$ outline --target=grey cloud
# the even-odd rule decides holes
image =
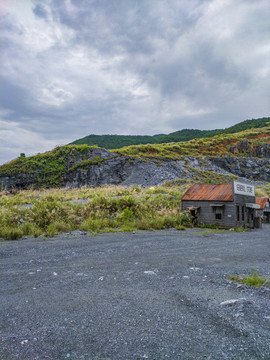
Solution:
[[[7,109],[12,110],[12,112],[16,114],[15,116],[19,116],[23,113],[27,112],[27,104],[29,101],[29,96],[23,87],[17,86],[19,85],[14,84],[9,80],[5,78],[0,76],[0,90],[1,106],[3,109]]]
[[[112,0],[103,2],[97,1],[72,1],[74,9],[73,13],[68,9],[63,1],[54,1],[52,5],[52,13],[55,19],[59,19],[64,24],[72,28],[76,31],[76,42],[82,42],[98,48],[101,53],[109,53],[119,51],[127,51],[132,54],[141,53],[149,54],[153,51],[152,44],[152,37],[165,38],[169,40],[178,36],[197,21],[198,13],[191,14],[186,12],[187,6],[180,6],[175,2],[171,2],[165,5],[163,1],[129,1]],[[195,8],[199,7],[200,2],[193,1]]]
[[[34,7],[33,11],[35,15],[41,18],[47,19],[48,17],[48,12],[46,8],[43,4],[40,3],[38,4]]]
[[[261,0],[256,2],[232,1],[171,0],[167,2],[160,0],[72,0],[68,1],[58,0],[43,1],[35,0],[32,4],[32,16],[28,12],[29,19],[24,19],[18,10],[8,6],[1,23],[2,65],[0,71],[2,75],[0,104],[4,111],[3,120],[12,123],[16,122],[27,131],[48,139],[66,139],[73,140],[91,133],[164,133],[186,128],[221,128],[249,118],[269,115],[269,100],[267,95],[270,91],[268,61],[269,57],[268,40],[270,30],[267,10],[269,6],[267,1]]]

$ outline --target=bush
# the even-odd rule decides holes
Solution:
[[[188,214],[184,213],[180,213],[179,215],[178,213],[177,222],[177,226],[181,225],[187,227],[191,227],[193,226],[191,217]]]
[[[118,217],[123,221],[128,220],[132,220],[134,217],[134,212],[127,207],[127,208],[124,209],[124,211],[119,213]]]

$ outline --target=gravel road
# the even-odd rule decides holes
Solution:
[[[261,229],[240,233],[229,232],[208,234],[197,230],[103,234],[96,236],[81,233],[63,234],[51,239],[27,239],[1,243],[1,360],[64,359],[115,360],[168,359],[186,360],[213,359],[231,359],[235,360],[270,359],[270,287],[256,289],[230,282],[227,276],[236,274],[244,275],[256,269],[270,280],[270,226],[265,226]]]

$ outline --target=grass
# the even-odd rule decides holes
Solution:
[[[221,134],[210,138],[196,139],[188,141],[160,144],[156,144],[136,145],[124,147],[120,149],[111,150],[113,151],[125,155],[143,158],[164,158],[176,160],[182,157],[187,156],[201,157],[206,156],[222,156],[229,155],[235,157],[244,157],[250,155],[245,151],[240,151],[237,147],[240,141],[248,139],[249,143],[249,148],[251,152],[257,145],[268,144],[270,143],[270,126],[258,129],[252,129],[243,131],[233,134]],[[236,151],[231,152],[231,146],[236,146]]]
[[[230,232],[232,231],[237,232],[245,232],[246,230],[245,228],[241,227],[236,227],[231,230],[227,229],[220,228],[220,227],[216,225],[206,224],[199,224],[198,227],[207,229],[205,230],[197,231],[196,234],[201,234],[203,235],[208,234],[212,234]]]
[[[259,197],[269,197],[270,199],[270,183],[267,183],[269,184],[257,186],[256,189],[256,196]]]
[[[202,235],[215,234],[220,233],[224,233],[228,231],[229,230],[221,229],[215,228],[217,229],[208,229],[200,231],[197,231],[196,234]]]
[[[268,284],[269,282],[266,278],[259,275],[257,271],[258,270],[253,270],[252,273],[244,277],[241,277],[237,275],[230,276],[229,279],[236,282],[250,286],[259,288]]]
[[[78,168],[84,169],[88,164],[100,165],[104,159],[97,157],[92,160],[89,159],[90,153],[92,148],[97,148],[96,146],[78,145],[67,145],[65,146],[59,146],[52,150],[44,153],[29,157],[21,156],[14,160],[6,164],[0,166],[0,176],[10,176],[18,174],[28,174],[32,176],[38,187],[54,187],[61,186],[63,182],[63,176],[65,172],[76,170]]]
[[[236,180],[240,179],[238,177],[234,175],[230,175],[220,174],[213,171],[209,171],[192,168],[186,165],[185,168],[187,170],[187,174],[191,176],[192,180],[193,181],[198,183],[211,184],[222,184],[231,182],[232,180]]]
[[[180,212],[181,204],[181,197],[189,185],[185,184],[179,187],[174,186],[145,189],[138,187],[126,187],[108,186],[97,188],[66,189],[36,190],[18,190],[9,196],[2,193],[0,200],[0,238],[14,240],[27,236],[38,236],[42,234],[50,237],[62,232],[70,232],[74,230],[80,230],[95,233],[104,232],[150,230],[174,228],[180,230],[192,226],[189,216]]]

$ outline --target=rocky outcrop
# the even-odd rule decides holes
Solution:
[[[248,157],[256,157],[270,159],[270,144],[267,143],[263,144],[256,144],[250,143],[247,139],[239,141],[236,145],[231,145],[229,149],[229,151],[233,154],[237,155],[242,154]]]
[[[260,158],[240,158],[226,157],[224,158],[208,158],[211,163],[217,167],[217,169],[223,170],[236,176],[245,178],[257,181],[265,181],[270,182],[270,159]]]
[[[126,185],[156,186],[166,181],[172,181],[181,178],[196,179],[207,172],[210,174],[233,175],[255,181],[270,181],[270,158],[257,158],[219,157],[184,157],[177,160],[159,159],[146,159],[134,158],[109,152],[106,149],[94,148],[87,153],[87,160],[79,153],[70,155],[66,163],[65,170],[61,175],[61,179],[60,186],[73,188],[83,186],[98,186],[107,184]],[[0,188],[5,189],[35,187],[42,185],[41,179],[41,170],[37,169],[36,171],[30,174],[14,174],[10,176],[0,176]]]

